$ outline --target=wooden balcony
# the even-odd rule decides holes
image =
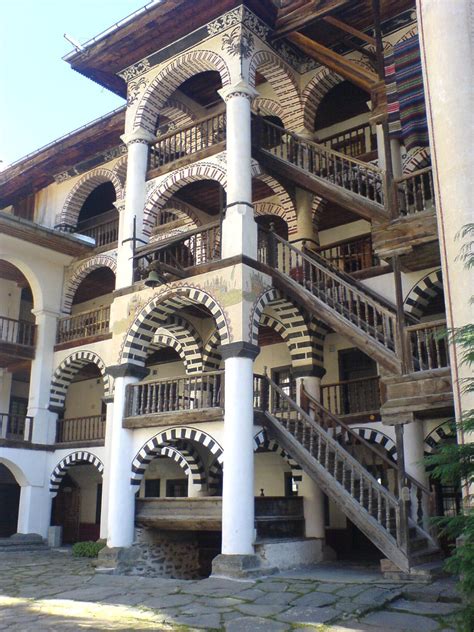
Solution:
[[[449,354],[447,346],[447,333],[445,320],[437,320],[409,326],[406,330],[409,340],[411,352],[411,370],[415,372],[422,371],[429,371],[435,369],[441,369],[449,366]]]
[[[68,343],[85,344],[83,343],[104,339],[109,336],[110,306],[105,306],[97,309],[61,318],[58,320],[57,333],[57,342],[56,347],[64,348],[65,345],[72,346]]]
[[[95,242],[96,249],[110,249],[118,240],[118,232],[119,224],[118,211],[114,209],[107,212],[80,223],[74,232],[93,238]],[[110,248],[105,248],[107,246]]]
[[[140,498],[136,500],[136,522],[143,525],[159,529],[185,531],[220,531],[222,527],[222,497],[211,497],[173,498]],[[255,523],[258,538],[301,537],[304,533],[304,520],[303,497],[255,497]]]
[[[380,266],[380,260],[373,251],[371,235],[368,234],[360,236],[342,240],[328,244],[317,249],[318,254],[325,258],[329,263],[338,269],[349,274],[353,274]]]
[[[223,419],[224,405],[224,370],[173,378],[144,381],[127,386],[125,413],[123,426],[127,428],[135,428],[180,423],[196,423]],[[254,375],[254,408],[258,411],[265,409],[266,396],[267,390],[264,376]]]
[[[172,130],[158,137],[157,142],[150,148],[148,171],[148,180],[168,171],[182,167],[192,161],[197,161],[224,150],[226,135],[226,115],[224,111],[198,120],[189,125],[176,130]]]
[[[435,208],[435,200],[433,178],[432,167],[430,166],[395,179],[395,185],[397,190],[400,214],[405,216],[423,212],[434,212]]]
[[[25,359],[33,359],[35,355],[35,347],[36,325],[29,321],[12,319],[2,316],[0,318],[0,366],[5,367],[9,365],[12,360]]]
[[[321,385],[321,404],[334,415],[341,417],[347,422],[354,422],[373,421],[379,418],[379,413],[381,404],[379,376],[369,377]]]
[[[14,415],[6,413],[0,413],[0,439],[9,442],[31,442],[32,438],[33,424],[33,418],[31,417],[20,415]]]
[[[315,139],[317,143],[346,155],[366,161],[377,160],[377,151],[376,136],[372,131],[370,123],[367,123],[349,128],[341,132],[319,139]]]
[[[103,442],[105,439],[106,417],[104,413],[100,415],[63,419],[57,421],[56,440],[56,444],[83,443],[89,443]]]

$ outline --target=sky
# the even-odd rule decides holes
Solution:
[[[0,0],[0,66],[1,86],[0,95],[0,169],[67,133],[124,104],[124,100],[74,71],[62,58],[74,48],[64,38],[64,32],[83,43],[147,4],[149,0]]]

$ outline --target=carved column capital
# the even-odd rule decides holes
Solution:
[[[226,86],[217,91],[221,97],[226,103],[234,97],[238,96],[247,98],[251,103],[259,94],[255,89],[250,86],[247,82],[242,79],[238,82],[230,86]]]
[[[122,135],[121,139],[127,147],[133,144],[143,144],[148,145],[156,142],[156,138],[153,134],[146,130],[142,128],[136,128],[130,132]]]

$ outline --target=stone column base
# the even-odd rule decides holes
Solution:
[[[110,548],[106,546],[99,551],[96,572],[101,573],[115,574],[121,572],[122,572],[134,567],[136,561],[137,553],[135,549],[131,547],[118,547]]]
[[[212,561],[212,577],[223,577],[235,579],[249,579],[255,577],[270,575],[278,571],[278,568],[262,567],[260,558],[256,555],[234,555],[220,554]]]

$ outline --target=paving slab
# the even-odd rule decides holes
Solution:
[[[401,632],[430,632],[439,629],[439,623],[433,619],[427,617],[410,614],[394,612],[378,611],[380,612],[373,612],[361,619],[361,623],[379,627],[380,630],[390,631],[395,630]]]
[[[292,606],[303,606],[318,607],[330,605],[335,603],[337,599],[335,595],[324,593],[312,592],[297,598],[292,601]]]
[[[280,613],[289,607],[285,605],[257,604],[243,604],[238,606],[237,610],[247,615],[254,615],[258,617],[268,617],[273,616]]]
[[[225,624],[225,632],[285,632],[289,629],[289,625],[279,622],[261,618],[253,617],[239,617]]]
[[[322,607],[320,608],[305,606],[300,607],[290,607],[289,609],[275,617],[279,621],[289,622],[295,624],[306,624],[311,623],[318,624],[322,624],[334,619],[341,614],[338,609],[330,607]]]
[[[398,610],[417,614],[433,616],[439,616],[448,615],[458,611],[462,605],[456,604],[440,602],[433,602],[413,601],[402,599],[398,599],[390,604],[390,610]]]

